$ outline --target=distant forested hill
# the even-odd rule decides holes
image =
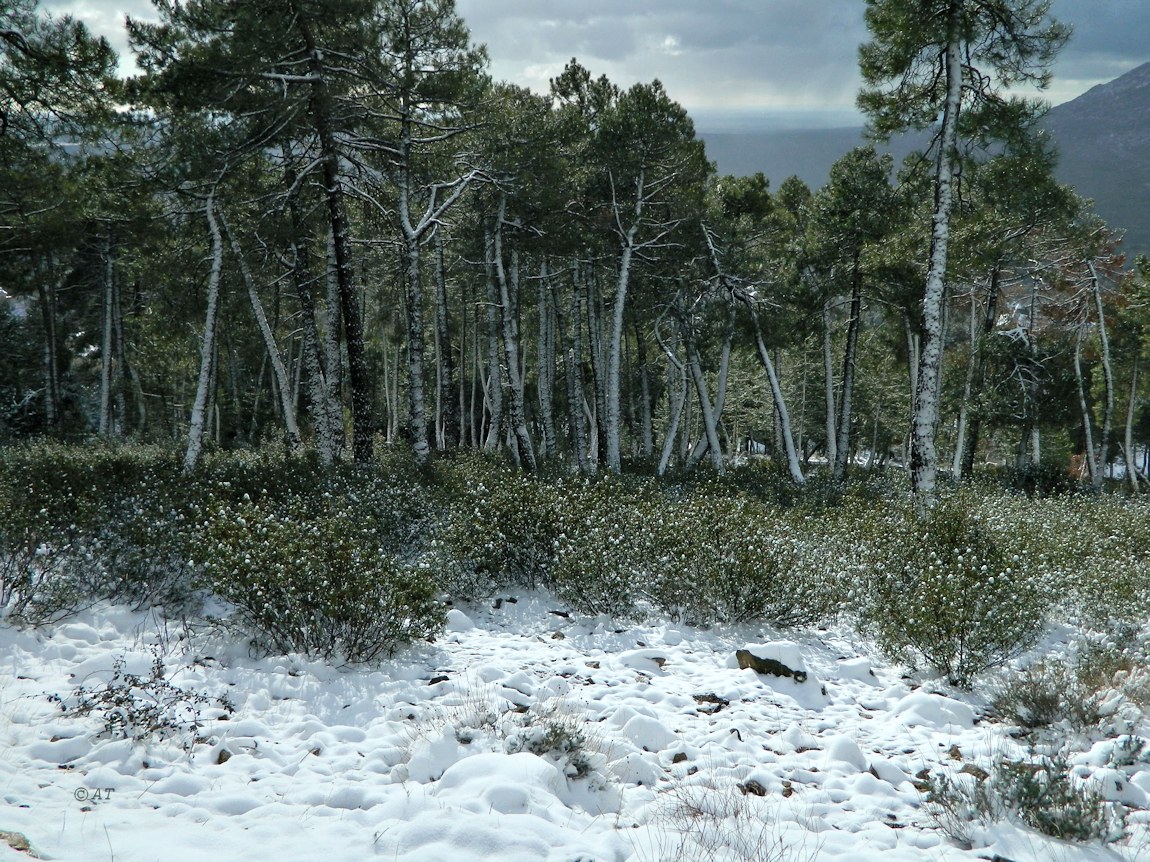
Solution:
[[[1131,258],[1138,253],[1150,254],[1150,62],[1106,84],[1097,86],[1080,97],[1052,109],[1044,122],[1056,140],[1060,152],[1059,179],[1074,186],[1081,195],[1095,200],[1097,211],[1114,227],[1126,230],[1125,246]],[[705,139],[709,157],[716,162],[721,173],[748,175],[762,170],[774,188],[789,175],[796,175],[814,189],[826,183],[831,165],[842,155],[863,142],[861,128],[845,128],[743,132],[709,132],[704,128],[700,134]],[[912,149],[910,141],[896,141],[891,149],[899,159]]]

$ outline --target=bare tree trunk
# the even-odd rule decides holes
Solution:
[[[822,339],[824,378],[825,418],[825,433],[826,441],[824,447],[828,463],[832,468],[837,461],[837,430],[838,424],[836,408],[835,377],[833,366],[831,327],[832,318],[831,316],[832,300],[829,295],[823,302],[822,311]]]
[[[767,375],[781,432],[789,472],[792,480],[796,485],[803,486],[806,480],[801,468],[793,437],[791,424],[785,401],[774,366],[763,338],[757,315],[752,308],[757,351],[761,363]]]
[[[1101,362],[1103,370],[1105,393],[1105,403],[1100,440],[1100,447],[1096,462],[1101,469],[1092,476],[1094,488],[1102,488],[1105,467],[1109,462],[1109,450],[1112,431],[1115,400],[1115,386],[1111,360],[1110,347],[1100,282],[1094,263],[1091,260],[1088,264],[1091,277],[1092,292],[1098,319],[1098,330],[1101,348]]]
[[[605,410],[606,454],[608,469],[616,473],[621,471],[620,450],[620,369],[624,328],[624,314],[637,233],[645,195],[645,177],[642,169],[638,176],[632,225],[621,235],[622,249],[618,266],[610,339],[606,356],[607,362]]]
[[[348,373],[351,392],[354,459],[359,463],[369,462],[372,457],[374,426],[372,390],[364,343],[364,332],[358,292],[355,285],[351,250],[351,235],[340,178],[340,157],[331,120],[332,109],[320,53],[305,18],[297,14],[295,21],[307,48],[312,78],[311,114],[320,149],[324,191],[331,231],[332,247],[348,361]]]
[[[493,231],[493,255],[500,292],[502,328],[509,396],[509,426],[515,445],[516,462],[534,472],[537,468],[533,445],[526,422],[525,396],[520,364],[519,326],[516,311],[518,287],[518,262],[513,263],[512,275],[515,283],[510,285],[503,263],[502,232],[505,214],[506,198],[501,196]]]
[[[216,335],[223,253],[223,245],[220,228],[214,215],[214,192],[207,197],[205,210],[211,236],[211,250],[212,260],[208,283],[207,304],[204,332],[201,342],[201,355],[199,379],[193,403],[184,463],[184,474],[190,474],[195,469],[202,450],[214,356],[216,348]]]
[[[147,407],[141,381],[133,363],[129,361],[127,341],[124,328],[122,294],[118,284],[114,283],[114,339],[125,384],[131,390],[136,416],[136,433],[141,435],[145,432],[147,424]],[[126,418],[127,413],[126,408],[123,412]]]
[[[850,316],[848,324],[846,345],[844,351],[843,367],[837,435],[835,448],[836,456],[833,462],[832,481],[841,482],[844,478],[852,447],[851,434],[852,413],[853,407],[852,403],[855,373],[855,360],[858,336],[861,320],[861,282],[859,258],[857,251],[852,269]]]
[[[556,363],[556,318],[550,283],[550,277],[546,260],[541,265],[538,288],[539,342],[539,356],[537,382],[537,393],[543,432],[542,457],[547,458],[554,457],[557,445],[554,415],[554,394]]]
[[[434,235],[436,294],[436,330],[435,345],[437,357],[437,438],[441,448],[452,449],[457,447],[460,439],[459,416],[455,403],[455,395],[457,371],[451,344],[442,229],[437,229]]]
[[[718,473],[724,472],[724,464],[718,436],[715,414],[706,382],[702,372],[700,361],[689,322],[683,324],[683,336],[688,368],[696,390],[712,465]]]
[[[1082,345],[1082,326],[1080,326],[1076,336],[1074,358],[1074,368],[1085,439],[1086,463],[1092,482],[1097,485],[1101,484],[1099,467],[1097,457],[1097,451],[1094,447],[1093,425],[1092,414],[1088,401],[1081,361]]]
[[[932,507],[935,501],[938,460],[936,436],[939,417],[940,375],[943,353],[943,329],[942,312],[946,288],[946,276],[956,165],[957,130],[963,83],[959,12],[961,4],[954,4],[946,23],[948,40],[945,51],[946,100],[940,137],[935,186],[936,190],[931,239],[930,262],[922,304],[922,325],[923,341],[914,406],[912,429],[910,469],[912,485],[920,513]]]
[[[637,320],[634,324],[634,332],[636,340],[640,394],[640,422],[642,454],[645,459],[652,459],[654,452],[654,440],[651,391],[649,371],[647,361],[647,343],[640,330]]]
[[[1139,491],[1139,478],[1138,467],[1135,457],[1134,434],[1134,425],[1136,409],[1139,368],[1136,358],[1131,371],[1131,382],[1124,429],[1124,458],[1127,476],[1131,489],[1136,495]]]
[[[678,358],[672,349],[662,338],[659,331],[660,317],[655,326],[656,339],[669,360],[668,389],[669,406],[668,413],[668,422],[664,437],[660,458],[657,468],[657,475],[662,476],[666,473],[675,445],[686,400],[688,384],[686,367]]]
[[[956,479],[963,475],[963,465],[966,446],[966,437],[970,414],[974,385],[974,378],[978,364],[978,346],[977,303],[973,284],[970,293],[970,301],[968,321],[968,359],[962,397],[959,408],[955,444],[952,462],[952,474]]]
[[[489,416],[489,424],[484,447],[488,451],[496,451],[501,444],[503,404],[502,379],[499,355],[499,305],[495,287],[494,238],[489,228],[485,239],[486,277],[485,281],[486,293],[487,353],[487,382],[485,393]]]
[[[607,382],[606,359],[603,342],[603,306],[596,283],[595,274],[582,271],[582,282],[586,293],[585,300],[588,331],[588,351],[590,355],[595,409],[591,416],[591,423],[595,437],[595,444],[590,461],[592,465],[597,465],[600,457],[607,452],[606,425]]]
[[[38,281],[38,293],[43,327],[44,345],[43,354],[45,423],[48,429],[56,430],[60,422],[61,395],[59,351],[57,329],[55,276],[50,258],[44,265],[44,275]]]
[[[334,239],[329,227],[326,246],[325,299],[326,326],[323,336],[323,369],[325,382],[323,391],[327,400],[326,415],[334,445],[334,453],[337,458],[343,451],[346,443],[342,390],[343,364],[340,335],[342,328],[340,289]]]
[[[301,436],[298,428],[294,406],[290,399],[287,372],[256,288],[254,280],[235,235],[230,229],[224,215],[219,213],[219,223],[222,231],[227,237],[232,253],[235,258],[247,291],[249,301],[263,340],[266,354],[271,364],[276,383],[276,388],[280,395],[280,403],[289,451],[298,451],[302,446]]]
[[[572,292],[571,322],[564,321],[563,308],[556,285],[552,283],[552,294],[560,336],[566,340],[564,348],[564,372],[567,396],[569,428],[574,459],[578,471],[584,474],[588,470],[585,429],[582,406],[584,398],[583,389],[581,333],[582,329],[581,295],[576,274]],[[578,265],[576,260],[573,270],[577,273]]]

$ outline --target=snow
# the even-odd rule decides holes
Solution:
[[[1008,822],[974,830],[972,847],[959,847],[942,833],[927,812],[916,776],[1024,748],[1005,727],[982,718],[985,701],[884,663],[849,631],[777,632],[758,625],[699,630],[655,622],[624,627],[607,619],[550,614],[567,609],[545,594],[525,594],[514,603],[453,609],[441,640],[417,646],[376,667],[336,668],[298,656],[253,657],[242,640],[211,630],[188,631],[153,616],[104,605],[62,625],[37,631],[0,627],[0,832],[21,833],[40,857],[70,862],[112,857],[119,862],[274,859],[278,862],[375,859],[426,862],[672,862],[676,860],[977,860],[1095,860],[1146,857],[1146,832],[1134,830],[1129,846],[1071,845]],[[117,667],[147,677],[158,654],[171,685],[204,697],[179,715],[201,722],[167,737],[113,738],[103,732],[102,715],[67,716],[48,696],[71,703],[76,686],[101,687]],[[1150,794],[1150,772],[1116,767],[1115,741],[1089,746],[1073,760],[1075,771],[1111,797],[1144,809]],[[733,654],[743,648],[808,673],[805,682],[739,669]],[[0,862],[30,858],[0,840]]]

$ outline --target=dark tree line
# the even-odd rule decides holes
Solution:
[[[408,446],[421,463],[436,450],[504,450],[527,471],[555,461],[585,472],[642,462],[659,473],[708,461],[717,471],[739,453],[771,453],[799,484],[814,460],[825,460],[836,481],[858,465],[904,460],[921,499],[931,500],[940,464],[968,477],[981,459],[1075,462],[1099,485],[1116,454],[1136,465],[1150,437],[1142,365],[1147,265],[1126,271],[1116,235],[1052,175],[1055,155],[1034,126],[1042,106],[1005,95],[1015,83],[1044,83],[1065,33],[1038,0],[867,0],[871,41],[859,52],[866,85],[860,99],[878,139],[908,128],[937,130],[931,145],[899,166],[870,146],[843,155],[824,188],[716,175],[689,116],[656,81],[623,88],[572,61],[543,96],[492,80],[451,0],[154,1],[158,23],[128,21],[140,76],[119,80],[112,50],[74,21],[49,17],[22,0],[0,14],[0,261],[5,359],[0,377],[0,434],[183,440],[189,472],[206,445],[241,446],[277,439],[291,449],[314,449],[323,463],[370,460],[377,443]]]

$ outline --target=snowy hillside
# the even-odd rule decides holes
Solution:
[[[661,624],[619,629],[607,620],[572,616],[546,595],[528,595],[450,614],[447,634],[374,669],[339,669],[295,658],[253,659],[241,645],[106,605],[41,632],[0,628],[0,764],[2,860],[28,859],[21,836],[42,859],[127,862],[273,859],[279,862],[374,859],[467,862],[655,862],[659,860],[1088,860],[1145,858],[1150,773],[1141,762],[1118,764],[1115,740],[1072,758],[1072,772],[1131,806],[1127,839],[1110,847],[1056,841],[1020,824],[970,825],[968,850],[948,838],[925,803],[925,780],[947,775],[969,783],[996,758],[1025,755],[1009,726],[981,719],[986,702],[880,663],[846,631],[821,631],[794,642],[756,626],[701,631]],[[127,693],[132,711],[168,728],[149,733],[105,709],[113,692]],[[739,669],[735,653],[746,647],[796,673],[792,678]],[[1116,695],[1107,710],[1112,721],[1141,716]],[[107,719],[119,733],[102,732]]]

